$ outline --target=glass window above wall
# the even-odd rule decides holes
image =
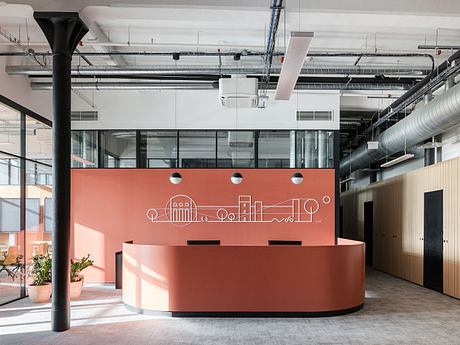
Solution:
[[[0,152],[0,185],[19,185],[20,181],[20,159],[10,155]]]
[[[145,162],[140,163],[142,167],[151,168],[172,168],[177,167],[177,131],[140,131],[140,155]]]
[[[254,131],[217,131],[217,166],[223,168],[251,168],[255,166],[255,148]]]
[[[51,165],[52,163],[52,144],[51,127],[46,125],[39,121],[29,116],[25,116],[26,138],[26,158],[29,159],[45,163]]]
[[[305,130],[307,131],[297,131],[296,136],[296,152],[297,158],[296,160],[298,168],[334,168],[333,146],[334,136],[332,131],[315,130],[311,131]]]
[[[216,168],[216,131],[181,131],[179,134],[179,159],[181,168]]]
[[[125,131],[121,130],[119,131],[101,131],[101,156],[102,158],[101,167],[108,168],[136,168],[136,131]]]
[[[258,137],[258,168],[289,168],[291,160],[293,164],[292,167],[295,167],[294,162],[295,156],[294,147],[292,147],[292,157],[291,154],[291,131],[260,131]],[[295,142],[295,137],[292,137],[292,141]]]
[[[97,131],[72,131],[72,138],[71,163],[73,168],[96,168],[98,165],[97,135]]]
[[[20,129],[21,113],[1,103],[0,104],[0,151],[11,153],[17,155],[21,155],[20,138]]]

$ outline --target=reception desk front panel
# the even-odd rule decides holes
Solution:
[[[164,311],[180,313],[217,313],[221,312],[248,313],[337,313],[355,310],[364,304],[364,243],[340,239],[338,245],[324,246],[167,246],[163,245],[123,244],[123,300],[126,305],[141,311]]]

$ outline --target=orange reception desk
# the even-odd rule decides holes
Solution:
[[[75,258],[90,254],[95,264],[85,271],[85,281],[98,283],[113,282],[115,278],[115,253],[123,251],[122,275],[123,300],[126,305],[140,312],[159,311],[181,314],[245,313],[329,315],[354,311],[362,306],[364,299],[364,243],[339,239],[335,245],[336,203],[334,169],[189,169],[78,169],[72,171],[72,218]],[[186,245],[210,240],[216,240],[221,245]],[[231,178],[236,172],[242,178],[235,184]],[[171,178],[179,174],[182,181],[175,181]],[[297,245],[278,245],[288,243]]]
[[[364,246],[362,242],[339,239],[338,245],[320,246],[180,246],[137,244],[123,244],[123,301],[125,305],[139,312],[159,311],[171,312],[173,316],[196,316],[213,314],[282,315],[287,314],[311,316],[322,316],[344,314],[358,310],[363,306],[365,293]]]

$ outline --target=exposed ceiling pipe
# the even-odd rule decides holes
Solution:
[[[74,66],[72,69],[72,75],[87,76],[110,75],[158,75],[197,74],[209,75],[232,74],[263,75],[265,71],[264,66],[245,66],[229,65],[220,67],[218,66],[190,65],[163,65],[141,66],[138,65],[134,66]],[[302,68],[300,75],[316,74],[359,75],[412,75],[418,77],[422,76],[429,72],[427,69],[409,68],[375,67],[371,66],[367,67],[353,66],[339,66],[312,65]],[[38,66],[24,66],[6,66],[6,72],[11,75],[47,76],[52,74],[52,68],[48,67],[42,68]],[[280,73],[281,68],[273,66],[270,73],[276,75]]]
[[[415,145],[427,139],[437,135],[454,126],[460,123],[460,84],[453,87],[427,104],[415,109],[412,113],[379,135],[375,140],[379,142],[378,150],[368,150],[367,144],[362,145],[348,156],[342,159],[340,165],[340,172],[342,176],[358,169],[367,167],[373,162],[380,159],[385,156],[393,154]]]
[[[415,96],[426,86],[433,80],[435,80],[450,67],[452,62],[460,58],[460,50],[459,50],[448,58],[448,59],[441,64],[421,81],[415,85],[404,94],[395,101],[389,106],[382,111],[378,113],[378,120],[372,124],[365,130],[363,134],[369,133],[371,131],[375,129],[397,113],[398,112],[394,110],[404,106],[404,107],[416,100],[413,96]],[[443,80],[439,80],[440,83]]]
[[[256,51],[251,51],[247,49],[242,49],[242,50],[230,52],[218,52],[190,51],[159,52],[145,51],[118,51],[96,52],[87,52],[75,51],[73,55],[100,56],[171,56],[174,54],[178,54],[181,56],[207,57],[226,56],[233,56],[237,55],[244,56],[260,56],[265,57],[266,52]],[[432,71],[434,69],[435,59],[431,54],[415,53],[378,53],[334,52],[309,52],[308,57],[315,57],[336,58],[357,57],[367,57],[382,58],[386,57],[403,58],[412,58],[416,57],[421,58],[428,58],[430,61]],[[0,56],[28,56],[28,54],[23,52],[7,52],[0,52]],[[52,52],[38,52],[34,51],[35,56],[51,56]],[[279,51],[273,51],[272,56],[283,56],[285,52]]]
[[[275,49],[276,40],[281,12],[284,8],[284,0],[273,0],[271,8],[272,11],[267,38],[267,42],[264,54],[265,76],[265,80],[268,84],[270,80],[270,75],[272,62]]]
[[[93,81],[91,82],[72,82],[72,89],[77,90],[150,90],[165,89],[188,90],[204,90],[217,88],[216,83],[211,82],[203,83],[186,83],[180,82],[176,83],[154,82],[107,82]],[[314,82],[310,83],[297,83],[295,90],[403,90],[407,88],[407,85],[394,83],[390,84],[348,83],[325,83]],[[52,82],[32,82],[30,87],[34,90],[52,90]],[[276,83],[265,84],[267,83],[259,83],[269,90],[274,90],[276,87]]]

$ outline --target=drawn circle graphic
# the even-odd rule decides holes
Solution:
[[[315,199],[307,199],[304,204],[304,209],[307,214],[313,214],[319,211],[319,204],[317,200]]]
[[[216,215],[217,214],[218,219],[222,221],[228,218],[228,211],[225,209],[221,208],[217,211]]]
[[[232,221],[235,220],[235,214],[234,213],[230,213],[229,215],[228,213],[228,220]]]
[[[331,197],[329,196],[324,196],[322,200],[323,200],[323,202],[325,205],[330,204],[331,200]]]
[[[158,216],[158,211],[156,209],[152,208],[148,210],[146,216],[147,214],[147,218],[152,222],[154,222]]]

